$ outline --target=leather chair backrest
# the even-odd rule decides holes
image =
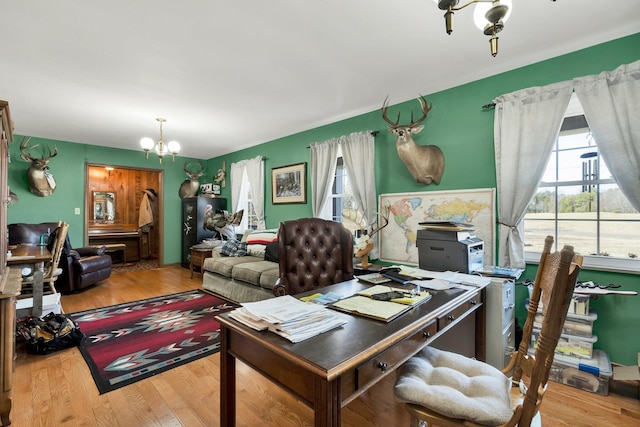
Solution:
[[[354,278],[353,262],[353,238],[350,232],[340,223],[317,218],[304,218],[295,220],[282,222],[279,227],[278,236],[279,268],[279,286],[273,290],[276,295],[290,294],[292,295],[327,286]]]
[[[58,222],[47,222],[38,224],[18,223],[10,224],[8,225],[9,245],[28,244],[40,244],[40,236],[43,234],[51,233],[58,228]],[[46,240],[44,243],[48,243]]]

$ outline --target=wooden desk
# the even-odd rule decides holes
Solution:
[[[33,269],[33,304],[32,315],[39,318],[42,314],[42,304],[44,284],[43,285],[44,271],[44,263],[52,260],[52,255],[46,246],[22,244],[11,250],[12,256],[7,258],[7,266],[30,265]]]
[[[294,395],[314,410],[316,426],[341,426],[341,409],[430,343],[446,335],[458,335],[458,326],[472,330],[462,333],[463,340],[470,336],[477,358],[484,360],[484,289],[475,288],[471,290],[453,289],[434,292],[432,299],[389,323],[385,323],[359,316],[343,314],[349,320],[343,327],[295,344],[267,331],[255,331],[233,320],[226,314],[217,317],[221,325],[221,370],[220,421],[222,426],[235,426],[236,413],[236,384],[235,367],[237,358]],[[322,292],[334,292],[347,296],[369,286],[353,280],[325,288]]]

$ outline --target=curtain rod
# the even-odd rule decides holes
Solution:
[[[379,131],[371,131],[370,134],[371,135],[374,137],[376,137],[378,135]],[[305,147],[308,149],[310,149],[310,146]]]
[[[486,109],[494,108],[497,105],[494,103],[488,103],[490,104],[486,104],[481,107],[483,110]]]

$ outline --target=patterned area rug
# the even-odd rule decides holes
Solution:
[[[70,314],[68,315],[79,324],[81,330],[86,336],[79,348],[90,369],[95,382],[101,394],[111,391],[219,351],[219,324],[213,317],[235,308],[233,304],[199,290],[195,290],[176,294]]]
[[[112,264],[112,274],[135,271],[155,269],[159,268],[158,259],[152,259],[150,260],[144,260],[137,262],[128,263],[123,265],[119,263]]]

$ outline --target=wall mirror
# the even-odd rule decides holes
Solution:
[[[115,192],[93,192],[93,217],[94,221],[115,221]]]

